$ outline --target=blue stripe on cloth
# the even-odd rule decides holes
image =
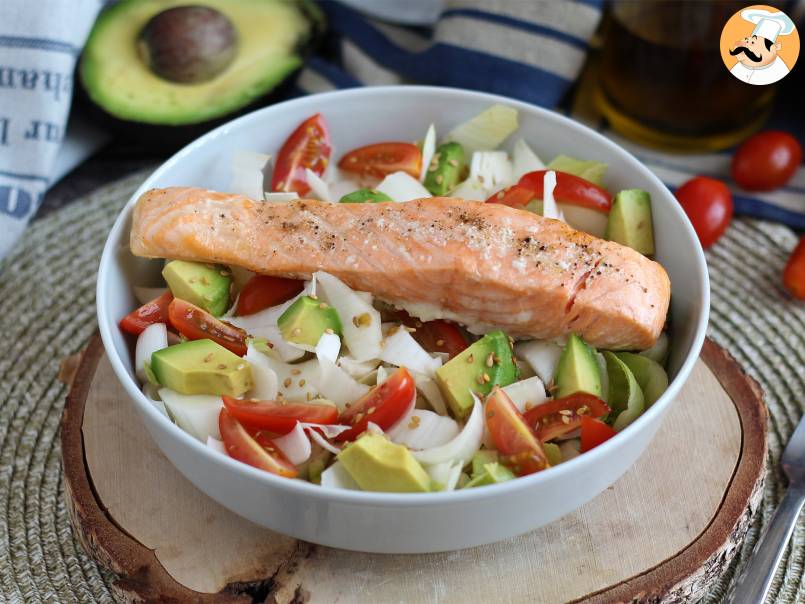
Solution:
[[[50,182],[48,178],[43,176],[37,175],[32,174],[20,173],[9,171],[0,170],[0,176],[3,176],[23,180],[38,180],[46,183]]]
[[[364,85],[360,81],[331,63],[316,56],[312,56],[307,59],[306,67],[314,71],[329,81],[337,88],[345,88],[358,87]]]
[[[320,4],[325,11],[332,30],[348,38],[379,64],[399,74],[404,78],[421,83],[488,91],[541,105],[554,107],[573,83],[556,75],[522,63],[445,43],[436,43],[422,52],[410,52],[395,45],[382,33],[357,12],[335,2],[325,1]]]
[[[603,11],[603,6],[604,0],[572,0],[574,3],[590,6],[598,9]]]
[[[0,35],[0,47],[17,48],[23,48],[65,53],[76,56],[80,53],[80,48],[70,43],[51,39]]]
[[[476,9],[465,8],[463,9],[451,9],[442,13],[440,18],[461,17],[466,17],[500,24],[519,29],[554,39],[576,47],[584,51],[588,49],[588,41],[565,32],[543,25],[515,18],[510,16],[498,14]]]

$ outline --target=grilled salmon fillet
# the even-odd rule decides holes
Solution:
[[[403,203],[338,204],[305,199],[287,203],[270,203],[198,188],[176,187],[150,190],[140,197],[134,209],[130,243],[134,255],[236,265],[266,275],[307,278],[318,269],[331,273],[356,290],[366,291],[425,320],[444,318],[455,320],[480,333],[498,328],[515,337],[554,338],[574,332],[596,347],[607,349],[646,349],[654,344],[663,327],[670,300],[670,281],[662,266],[627,247],[574,230],[565,223],[506,206],[446,198],[431,198]]]

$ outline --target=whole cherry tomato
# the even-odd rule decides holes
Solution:
[[[700,240],[702,247],[707,248],[713,244],[722,236],[730,222],[733,214],[733,206],[732,195],[724,183],[716,179],[701,176],[697,176],[685,183],[677,189],[676,196],[691,222]]]
[[[737,150],[732,161],[732,175],[736,183],[744,189],[756,191],[768,191],[782,186],[788,182],[802,161],[803,153],[802,147],[796,138],[787,133],[779,131],[767,131],[756,134],[745,141]]]
[[[788,261],[783,274],[783,281],[788,290],[798,299],[805,300],[805,236],[802,236],[798,244],[793,251]]]

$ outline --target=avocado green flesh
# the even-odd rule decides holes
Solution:
[[[204,339],[185,342],[165,348],[153,353],[151,361],[151,369],[159,384],[182,394],[199,394],[240,396],[253,386],[251,368],[248,362],[211,340]]]
[[[562,461],[562,455],[560,447],[554,443],[547,442],[543,444],[543,448],[546,457],[550,466],[554,466],[560,464]]]
[[[162,274],[168,285],[174,297],[191,303],[205,310],[215,316],[219,316],[225,313],[229,305],[229,298],[231,282],[229,271],[219,266],[176,260],[167,263],[163,269]]]
[[[515,475],[505,466],[497,462],[483,464],[482,471],[472,478],[463,488],[470,488],[494,484],[504,482],[515,478]]]
[[[315,19],[320,13],[308,2],[291,2],[283,0],[203,0],[202,4],[218,10],[232,22],[238,34],[238,46],[234,60],[218,75],[207,81],[194,84],[174,83],[161,78],[149,69],[138,53],[137,40],[142,29],[152,17],[168,8],[190,4],[187,0],[123,0],[104,10],[98,18],[88,39],[80,64],[80,78],[92,101],[119,119],[163,125],[181,125],[203,122],[240,109],[268,92],[303,63],[298,51],[312,35],[315,24],[310,18],[310,12],[315,10]]]
[[[643,393],[644,397],[645,406],[648,407],[658,400],[668,387],[669,381],[667,373],[661,365],[655,361],[643,355],[625,352],[614,353],[629,369],[634,376]]]
[[[615,197],[610,211],[605,234],[606,239],[628,246],[645,255],[654,255],[654,242],[650,194],[640,189],[630,189],[619,192]]]
[[[447,363],[436,370],[436,380],[454,416],[463,420],[472,409],[473,403],[471,391],[482,398],[488,394],[495,385],[506,386],[517,380],[518,371],[513,359],[508,337],[500,330],[485,335]],[[489,367],[488,360],[492,354],[492,363]]]
[[[383,192],[372,189],[361,189],[343,196],[339,201],[341,203],[368,203],[389,202],[393,200]]]
[[[342,325],[335,309],[309,296],[302,296],[286,309],[278,319],[277,324],[285,341],[312,346],[316,346],[323,333],[329,329],[334,333],[340,336],[342,332]]]
[[[614,418],[613,426],[614,430],[621,430],[636,419],[644,411],[644,395],[636,379],[625,363],[612,352],[606,351],[602,353],[606,361],[609,384],[608,403],[611,409],[610,419]]]
[[[581,338],[575,334],[571,334],[558,362],[556,375],[554,381],[557,388],[555,395],[556,399],[578,392],[586,392],[598,397],[602,397],[602,386],[599,366],[595,358],[595,351]]]
[[[390,442],[386,437],[378,434],[368,433],[344,448],[337,457],[345,469],[363,490],[386,492],[426,492],[430,490],[430,477],[424,469],[405,446]]]
[[[607,164],[591,160],[580,160],[564,155],[559,155],[550,162],[545,168],[548,169],[568,173],[582,178],[599,186],[602,186],[603,178],[607,168]]]
[[[427,170],[424,185],[427,190],[435,196],[444,196],[458,183],[465,161],[465,155],[463,147],[458,142],[450,142],[439,145]]]
[[[471,459],[471,471],[473,479],[483,473],[484,465],[491,463],[497,462],[499,458],[497,450],[494,450],[483,449],[476,452]]]

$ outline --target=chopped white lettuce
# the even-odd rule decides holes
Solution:
[[[490,150],[495,149],[518,128],[518,112],[514,108],[499,104],[495,104],[469,120],[461,124],[449,132],[444,141],[454,141],[460,143],[464,148],[466,154],[470,155],[476,151]]]
[[[247,353],[244,358],[250,364],[253,381],[253,386],[249,393],[249,398],[256,398],[260,400],[276,400],[278,392],[278,377],[268,357],[264,354],[255,349],[251,341],[247,347]]]
[[[447,416],[447,407],[440,388],[434,379],[421,373],[415,371],[411,371],[412,377],[414,378],[417,390],[421,393],[436,413],[443,416]]]
[[[341,462],[337,461],[328,468],[323,471],[320,478],[321,487],[355,490],[361,490],[358,484],[352,477]]]
[[[209,435],[206,442],[207,447],[217,452],[222,454],[227,455],[224,444],[222,441],[215,438]]]
[[[545,165],[535,153],[523,139],[518,139],[513,147],[512,156],[512,165],[513,169],[512,180],[512,184],[519,181],[522,176],[530,172],[541,170],[545,169]]]
[[[386,368],[382,364],[377,368],[375,381],[375,385],[379,385],[385,382],[389,378],[389,373]]]
[[[580,442],[577,438],[563,441],[559,444],[559,448],[562,455],[562,463],[581,455],[580,446]]]
[[[317,347],[318,374],[315,378],[319,388],[319,393],[336,404],[340,411],[344,409],[348,403],[353,403],[369,391],[369,386],[358,382],[336,364],[326,352],[324,348]]]
[[[452,461],[460,462],[462,466],[469,462],[472,457],[480,448],[484,433],[483,407],[479,399],[473,394],[474,403],[473,408],[461,432],[450,441],[442,445],[421,451],[412,451],[412,455],[421,463],[429,465]]]
[[[314,197],[322,201],[334,202],[339,200],[332,198],[329,186],[320,176],[308,168],[305,168],[306,181]]]
[[[435,153],[436,145],[436,133],[434,124],[430,124],[422,143],[421,154],[422,152],[422,164],[419,179],[420,182],[424,182],[426,177],[428,168]]]
[[[319,271],[314,276],[317,280],[321,298],[328,304],[334,308],[341,320],[344,342],[350,352],[351,357],[356,361],[361,362],[379,358],[382,342],[381,320],[380,313],[373,307],[371,297],[362,296],[355,292],[341,281],[332,275]]]
[[[488,195],[511,184],[513,177],[512,165],[505,151],[476,151],[472,156],[470,166],[470,174],[468,180],[476,182],[483,186]]]
[[[403,326],[385,339],[379,358],[385,362],[400,367],[404,367],[432,378],[437,368],[441,367],[441,361],[430,356]]]
[[[548,398],[543,381],[537,376],[518,381],[506,386],[502,389],[509,397],[521,413],[548,400]]]
[[[167,388],[160,388],[159,395],[173,420],[179,427],[202,443],[206,443],[208,436],[220,439],[220,434],[218,420],[223,403],[222,398],[216,395],[185,395]]]
[[[164,404],[161,400],[158,393],[159,387],[147,381],[143,384],[142,391],[146,397],[154,406],[162,414],[170,420],[170,417]]]
[[[582,231],[600,238],[604,237],[608,220],[608,214],[576,205],[565,203],[558,203],[557,205],[560,213],[565,221],[576,230]]]
[[[562,215],[556,203],[554,196],[554,192],[556,185],[556,175],[555,171],[546,171],[544,176],[543,197],[543,216],[547,218],[551,218],[559,220],[563,220]]]
[[[268,202],[277,203],[285,203],[299,199],[299,195],[295,192],[264,192],[263,197],[264,201]]]
[[[141,306],[156,299],[169,290],[164,287],[153,287],[133,286],[133,292],[136,299]]]
[[[340,357],[337,363],[340,367],[350,375],[357,380],[361,380],[376,370],[380,362],[379,360],[375,359],[367,361],[357,361],[349,355],[345,355]]]
[[[398,171],[386,176],[376,188],[376,190],[386,194],[395,202],[403,202],[418,199],[432,197],[431,193],[415,178],[404,172]]]
[[[310,440],[301,424],[298,421],[292,430],[283,436],[272,439],[274,443],[292,464],[297,465],[301,464],[308,460],[312,452],[312,448]]]
[[[135,348],[135,372],[137,376],[142,382],[146,382],[147,378],[145,372],[145,364],[151,362],[152,354],[160,350],[168,347],[168,339],[167,328],[164,323],[157,323],[147,326],[138,336]]]
[[[462,465],[459,460],[454,462],[446,462],[425,466],[426,471],[430,477],[434,486],[436,491],[451,491],[456,489],[461,473]]]
[[[531,341],[520,342],[515,345],[515,355],[529,364],[545,385],[550,386],[553,382],[562,349],[559,345],[552,341],[542,341],[535,340]]]
[[[449,193],[450,197],[472,201],[485,201],[489,196],[486,188],[480,183],[480,182],[468,178],[460,184]]]
[[[449,417],[442,416],[431,411],[413,408],[392,428],[386,432],[392,442],[405,445],[411,450],[422,450],[429,449],[446,444],[455,438],[459,433],[459,427],[456,421]]]
[[[336,363],[341,347],[341,342],[340,337],[336,334],[323,333],[314,349],[314,351],[319,359],[323,358],[328,360],[332,363]]]
[[[641,351],[640,354],[649,358],[662,365],[664,365],[668,354],[669,344],[669,340],[666,333],[662,331],[655,344],[651,348]]]
[[[290,364],[256,350],[256,354],[263,354],[269,366],[277,376],[277,390],[286,400],[309,401],[317,397],[318,393],[319,365],[318,361],[313,359],[300,363]]]
[[[247,151],[239,151],[234,154],[231,166],[232,173],[229,187],[229,191],[236,194],[243,195],[254,200],[263,200],[265,174],[265,170],[271,159],[271,155]]]

